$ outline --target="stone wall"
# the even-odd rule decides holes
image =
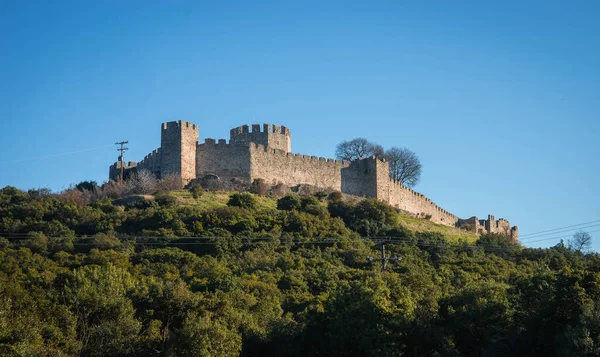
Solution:
[[[118,181],[120,176],[120,170],[121,166],[123,166],[124,174],[124,178],[128,177],[129,172],[130,172],[135,169],[136,169],[136,162],[130,161],[127,163],[122,162],[118,161],[109,167],[109,177],[111,180]]]
[[[216,175],[223,180],[230,180],[233,178],[239,178],[250,181],[250,161],[251,163],[249,144],[243,143],[227,143],[225,139],[221,139],[216,142],[215,139],[207,138],[204,143],[197,145],[196,166],[197,177],[201,178],[209,174]]]
[[[388,183],[383,189],[387,189],[389,193],[388,194],[387,202],[391,205],[403,211],[405,211],[415,215],[421,218],[428,218],[433,222],[450,226],[455,226],[459,220],[458,217],[442,208],[436,204],[424,195],[413,190],[393,180],[388,179]]]
[[[181,175],[183,184],[188,182],[196,177],[196,147],[199,136],[198,126],[184,121],[175,121],[162,124],[161,137],[161,154],[160,176],[164,177],[171,174]]]
[[[416,216],[429,219],[433,222],[450,226],[457,226],[478,233],[500,233],[518,240],[518,228],[510,226],[509,222],[503,219],[497,221],[490,215],[487,220],[478,220],[475,216],[464,221],[440,207],[425,196],[389,178],[387,162],[372,158],[362,159],[350,162],[291,153],[291,135],[289,129],[283,126],[266,124],[252,124],[252,131],[247,124],[231,130],[229,143],[224,139],[206,139],[203,144],[198,144],[198,126],[184,121],[163,123],[161,131],[161,147],[153,151],[138,163],[130,162],[124,168],[128,173],[146,169],[160,177],[170,174],[179,175],[184,184],[196,178],[201,178],[207,175],[215,175],[224,180],[239,178],[249,182],[259,177],[272,185],[280,183],[289,186],[304,184],[337,190],[350,195],[380,199],[401,210]],[[120,163],[116,163],[109,168],[109,177],[114,180],[119,179]]]
[[[291,134],[289,129],[284,126],[267,124],[262,124],[262,131],[260,124],[252,124],[252,132],[247,124],[230,130],[230,142],[247,143],[253,143],[276,149],[282,150],[286,152],[291,152]]]
[[[154,150],[144,157],[144,159],[140,161],[137,165],[138,170],[146,170],[152,173],[157,177],[160,177],[161,167],[161,149],[159,148]]]
[[[373,171],[376,176],[376,197],[403,211],[422,218],[428,218],[433,222],[450,226],[455,226],[458,221],[458,217],[445,210],[437,205],[424,195],[417,192],[393,180],[389,176],[389,166],[387,162],[371,158],[363,161],[369,161]]]
[[[511,227],[510,222],[503,218],[496,221],[494,215],[488,215],[488,220],[479,220],[476,216],[466,219],[459,219],[457,226],[468,230],[478,234],[495,233],[506,235],[516,242],[518,241],[518,226]]]
[[[269,184],[276,184],[281,183],[285,185],[292,186],[299,184],[308,184],[330,189],[341,190],[341,172],[342,168],[347,167],[350,163],[337,160],[329,159],[290,153],[283,150],[269,148],[259,144],[249,143],[250,161],[250,175],[251,179],[262,178]]]
[[[376,161],[368,159],[360,159],[352,162],[341,170],[341,177],[342,181],[341,192],[361,197],[376,197],[377,193],[377,188]]]

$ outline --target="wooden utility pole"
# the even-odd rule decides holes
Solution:
[[[402,260],[402,258],[397,256],[398,255],[391,257],[387,257],[385,251],[385,244],[382,242],[379,244],[381,248],[381,258],[379,259],[369,256],[365,259],[369,262],[372,262],[378,260],[382,261],[381,262],[381,266],[382,272],[384,272],[386,268],[387,262],[390,260],[397,262]]]
[[[119,142],[116,142],[115,145],[120,145],[120,147],[116,150],[120,152],[119,158],[118,156],[118,161],[120,164],[120,174],[119,181],[122,185],[123,181],[124,171],[124,151],[128,150],[129,149],[123,145],[128,144],[128,141],[123,141]]]

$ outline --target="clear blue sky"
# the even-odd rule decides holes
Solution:
[[[51,2],[0,1],[0,148],[0,186],[13,185],[23,189],[43,187],[60,190],[83,180],[105,181],[117,154],[114,146],[61,156],[46,156],[100,147],[122,140],[131,142],[127,159],[137,161],[159,145],[160,122],[183,119],[199,124],[201,137],[228,138],[229,129],[244,123],[280,123],[292,129],[293,151],[332,158],[337,142],[361,136],[386,146],[406,146],[418,154],[424,167],[422,183],[415,188],[460,217],[495,215],[519,225],[521,235],[599,219],[600,129],[600,3],[596,1],[517,1],[329,2],[242,2],[223,5],[200,2],[119,1]],[[600,233],[593,233],[595,250],[600,250]],[[559,238],[530,244],[546,246],[557,243]]]

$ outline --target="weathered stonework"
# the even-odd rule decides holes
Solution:
[[[280,183],[290,186],[305,184],[337,190],[350,195],[380,199],[405,212],[423,218],[427,218],[436,223],[463,228],[479,234],[488,233],[500,233],[518,241],[518,228],[510,226],[509,222],[503,219],[495,221],[493,216],[488,216],[488,220],[478,220],[475,216],[464,220],[438,206],[425,196],[391,179],[388,174],[388,163],[373,157],[350,162],[291,153],[291,134],[288,128],[278,125],[262,124],[244,125],[231,130],[229,143],[224,139],[217,140],[208,138],[200,145],[198,126],[184,121],[176,121],[162,124],[161,131],[161,147],[153,151],[138,163],[130,162],[123,167],[126,173],[142,170],[148,170],[157,176],[178,175],[184,184],[196,178],[202,178],[208,175],[216,175],[222,180],[241,179],[250,183],[255,179],[262,179],[273,185]],[[115,180],[119,177],[121,162],[110,165],[109,178]]]

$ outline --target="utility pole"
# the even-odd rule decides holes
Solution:
[[[118,161],[120,164],[120,174],[119,181],[122,185],[123,181],[124,171],[124,151],[128,150],[129,149],[123,145],[128,144],[128,141],[123,141],[119,142],[116,142],[115,145],[119,145],[120,147],[116,150],[120,152],[119,158],[118,156]]]
[[[385,249],[385,244],[381,242],[381,258],[378,260],[381,260],[381,268],[383,273],[385,271],[388,260],[397,261],[395,262],[402,260],[402,258],[397,256],[389,257],[386,256]],[[369,256],[365,259],[369,262],[371,262],[378,259]]]

